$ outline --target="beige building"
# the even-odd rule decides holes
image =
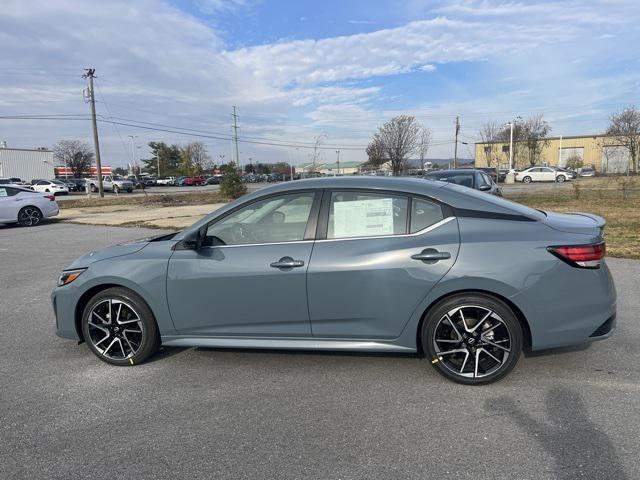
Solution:
[[[582,161],[584,167],[593,167],[600,173],[626,173],[630,164],[630,155],[628,149],[616,142],[615,138],[603,135],[585,136],[549,137],[546,144],[542,149],[536,164],[541,165],[566,167],[567,161],[573,157],[579,157]],[[498,166],[505,169],[509,167],[509,143],[475,143],[475,163],[476,167]],[[515,142],[514,151],[514,168],[521,169],[530,166],[528,150],[524,142]]]

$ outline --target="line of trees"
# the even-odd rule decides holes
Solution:
[[[148,145],[151,151],[151,157],[147,159],[142,159],[143,169],[146,173],[157,174],[159,168],[161,176],[199,175],[206,171],[217,168],[208,153],[206,146],[201,142],[192,142],[185,145],[167,144],[164,142],[149,142]]]
[[[414,116],[400,115],[393,118],[380,127],[366,148],[368,159],[367,165],[374,168],[379,168],[387,162],[390,166],[394,176],[400,175],[405,171],[408,158],[414,154],[419,154],[424,169],[424,160],[431,142],[431,133],[429,129],[418,122]]]

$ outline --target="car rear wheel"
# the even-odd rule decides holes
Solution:
[[[523,341],[523,333],[519,322],[509,307],[495,298],[476,294],[461,294],[445,299],[429,311],[423,323],[422,334],[422,343],[425,353],[439,373],[456,382],[473,385],[492,383],[504,377],[515,367],[521,353]]]
[[[31,206],[26,206],[21,209],[18,213],[18,218],[17,218],[19,225],[25,227],[29,227],[38,225],[41,221],[43,217],[42,213],[37,207]]]
[[[156,352],[160,344],[159,334],[155,320],[151,311],[145,302],[132,291],[119,287],[115,287],[100,292],[91,299],[84,310],[82,320],[82,328],[84,339],[94,354],[104,361],[113,365],[122,366],[129,366],[141,363]]]
[[[529,176],[525,176],[522,181],[524,182],[522,183],[530,183],[532,182],[532,178]]]

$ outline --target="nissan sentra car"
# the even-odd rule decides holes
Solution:
[[[152,356],[160,346],[183,346],[419,353],[447,378],[465,384],[489,383],[505,376],[516,365],[523,349],[538,350],[604,340],[614,332],[616,319],[616,290],[605,261],[604,219],[595,215],[542,212],[459,185],[415,179],[367,177],[336,177],[289,182],[263,189],[233,201],[180,232],[106,248],[83,255],[64,270],[52,295],[58,336],[85,342],[100,360],[119,366],[137,365]]]

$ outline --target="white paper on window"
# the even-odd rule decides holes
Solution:
[[[394,234],[393,199],[389,198],[381,198],[379,199],[373,199],[339,202],[334,203],[334,237],[337,238],[367,236],[390,235]]]
[[[0,197],[6,197],[8,196],[7,193],[6,189],[0,189]]]

